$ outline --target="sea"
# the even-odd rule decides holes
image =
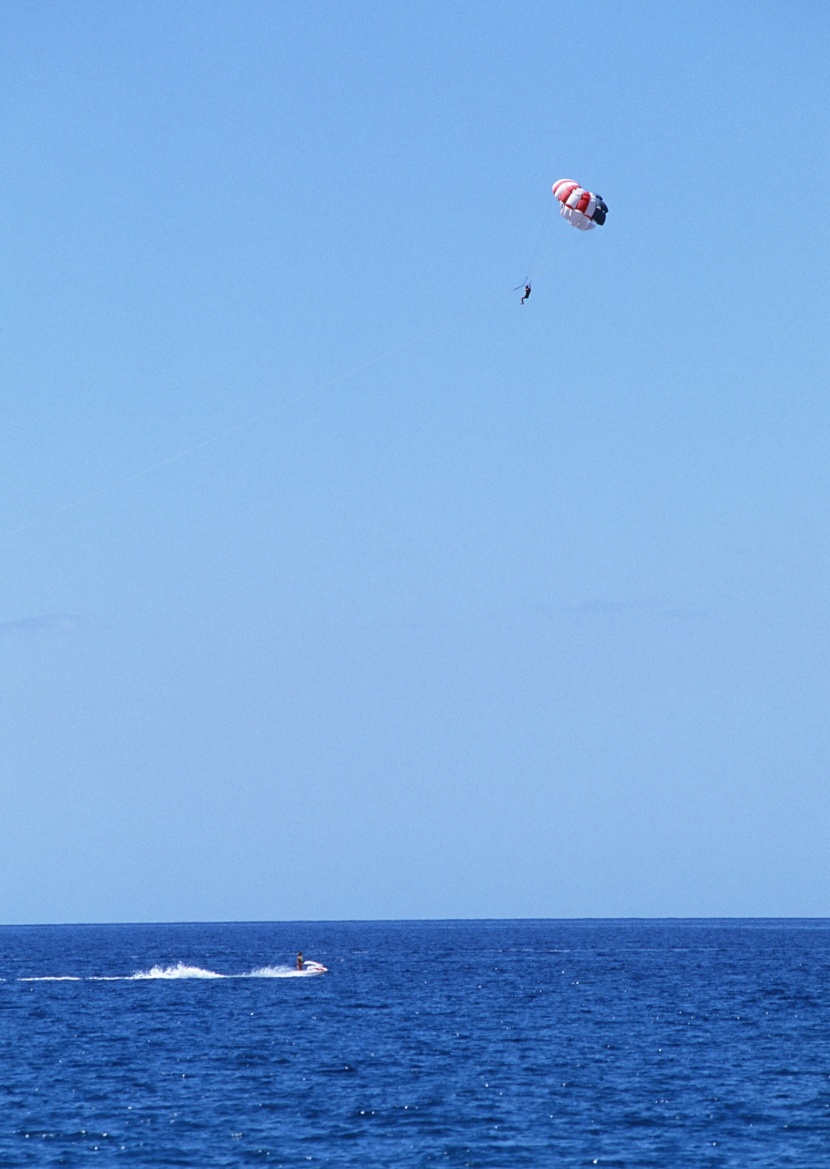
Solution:
[[[501,920],[34,926],[0,928],[0,1167],[78,1166],[205,1167],[223,1166],[540,1167],[830,1167],[830,920]],[[299,949],[328,971],[299,977],[293,965]]]

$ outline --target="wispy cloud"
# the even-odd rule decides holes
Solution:
[[[575,618],[610,617],[637,617],[655,620],[668,619],[682,621],[689,620],[694,621],[708,619],[711,615],[706,609],[700,608],[683,607],[652,599],[639,599],[624,601],[616,601],[608,599],[597,599],[563,606],[562,611],[565,615]]]
[[[66,634],[96,627],[95,623],[85,617],[72,614],[59,613],[42,615],[17,619],[0,623],[0,638],[22,637],[43,634]]]

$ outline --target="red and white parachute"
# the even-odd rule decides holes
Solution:
[[[580,187],[575,181],[568,179],[559,179],[553,185],[553,194],[560,203],[560,213],[573,226],[582,231],[587,231],[604,223],[609,209],[600,196]]]

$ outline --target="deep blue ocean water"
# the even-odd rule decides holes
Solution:
[[[746,921],[282,923],[0,927],[0,1166],[433,1166],[638,1166],[830,1167],[830,921]],[[281,977],[298,948],[330,971],[315,978]]]

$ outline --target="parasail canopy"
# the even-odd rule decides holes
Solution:
[[[560,203],[560,213],[573,226],[579,230],[586,231],[604,223],[609,209],[600,196],[580,187],[575,181],[568,179],[559,179],[553,185],[553,194]]]

